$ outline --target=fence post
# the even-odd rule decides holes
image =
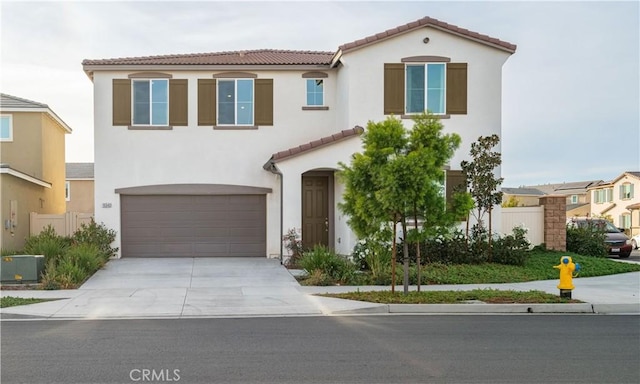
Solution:
[[[566,251],[566,196],[558,195],[547,195],[540,198],[540,204],[544,206],[544,239],[547,249],[562,251]]]

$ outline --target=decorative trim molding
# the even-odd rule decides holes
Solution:
[[[219,73],[213,74],[213,78],[257,78],[257,74],[246,72],[223,72]]]
[[[448,57],[438,56],[413,56],[411,57],[406,57],[401,59],[401,62],[405,63],[410,62],[420,62],[424,63],[429,62],[449,62],[452,60]]]
[[[302,106],[302,110],[305,111],[324,111],[329,110],[329,107],[327,106]]]
[[[129,125],[128,128],[130,130],[173,130],[173,126],[137,126]]]
[[[150,185],[115,189],[115,193],[122,195],[264,195],[272,192],[271,188],[236,185],[216,184],[165,184],[161,185]]]
[[[258,128],[258,126],[254,126],[256,125],[252,126],[213,126],[213,129],[216,130],[257,130]]]
[[[450,115],[448,114],[443,114],[441,115],[432,115],[434,118],[439,119],[450,119]],[[408,115],[404,114],[400,116],[402,120],[403,119],[414,119],[412,118],[416,115]]]
[[[323,72],[319,72],[315,71],[317,72],[307,72],[302,74],[302,78],[328,78],[328,74]]]
[[[167,73],[157,72],[139,72],[137,73],[133,73],[128,75],[129,80],[130,79],[141,78],[166,78],[170,79],[173,78],[173,75]]]

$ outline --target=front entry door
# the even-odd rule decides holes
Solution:
[[[329,180],[328,176],[302,176],[302,239],[303,247],[307,249],[311,248],[315,245],[323,245],[328,246],[329,241],[329,221],[328,196],[329,192],[328,188]]]

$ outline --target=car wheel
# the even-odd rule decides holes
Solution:
[[[630,254],[631,253],[627,253],[625,254],[619,254],[619,258],[622,259],[629,258]]]

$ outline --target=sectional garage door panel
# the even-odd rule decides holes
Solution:
[[[122,257],[266,257],[266,195],[121,195]]]

